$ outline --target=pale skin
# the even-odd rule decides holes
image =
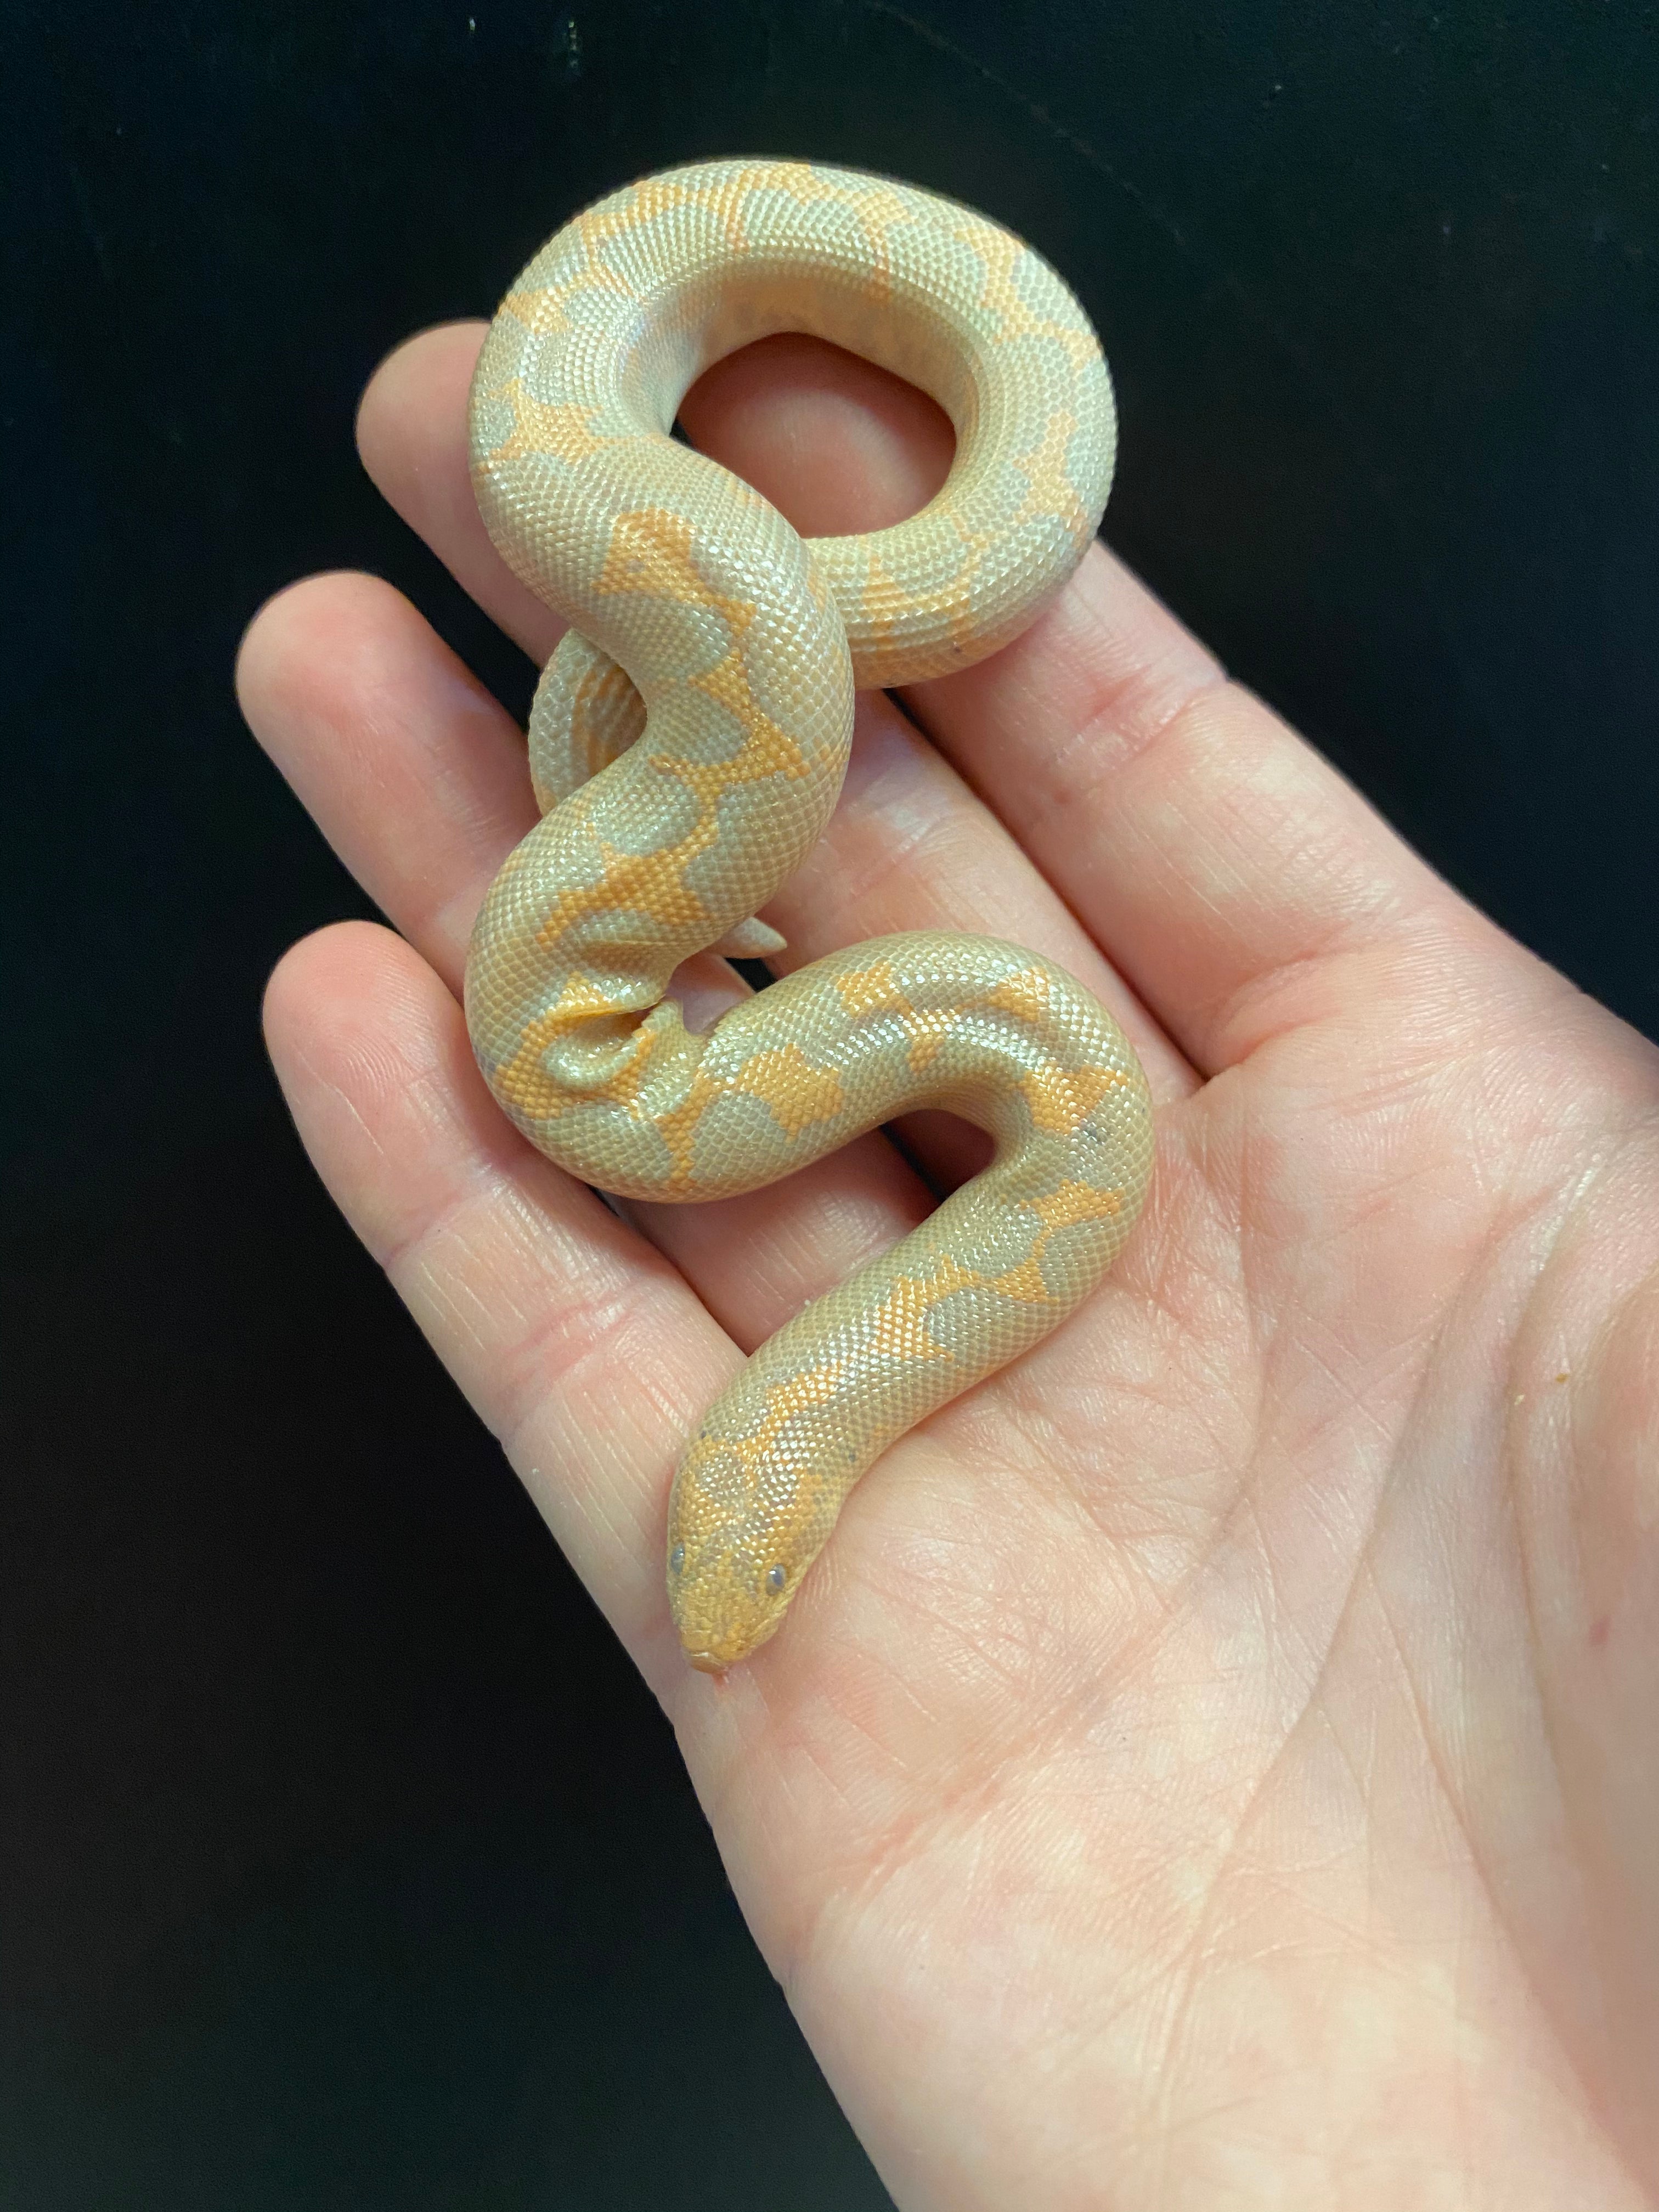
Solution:
[[[265,1013],[272,1059],[317,1170],[506,1451],[670,1715],[755,1936],[902,2212],[1208,2207],[1643,2207],[1659,2197],[1659,1054],[1473,910],[1100,546],[1052,611],[996,659],[890,702],[866,697],[848,790],[826,841],[768,911],[794,963],[884,931],[989,927],[1058,960],[1112,1006],[1142,1054],[1159,1108],[1159,1158],[1146,1215],[1103,1289],[1038,1351],[905,1439],[862,1482],[779,1637],[720,1684],[687,1669],[664,1600],[664,1507],[681,1443],[750,1348],[914,1221],[975,1159],[972,1133],[928,1119],[744,1200],[616,1213],[529,1149],[498,1115],[471,1061],[458,999],[470,923],[494,872],[534,817],[519,732],[404,599],[363,575],[311,578],[261,611],[242,650],[240,691],[252,728],[400,934],[351,922],[296,945],[272,977]],[[687,429],[814,533],[871,528],[915,509],[945,475],[950,429],[921,395],[820,344],[781,338],[718,366],[686,401]],[[558,631],[489,548],[465,476],[465,392],[482,325],[428,331],[383,365],[363,401],[361,450],[384,494],[538,662]],[[704,963],[687,994],[702,1019],[732,986]]]

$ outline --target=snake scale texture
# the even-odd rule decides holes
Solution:
[[[544,672],[530,721],[531,771],[543,817],[501,870],[476,924],[465,993],[472,1045],[496,1100],[535,1146],[596,1188],[638,1200],[707,1200],[763,1187],[913,1108],[948,1108],[992,1133],[994,1161],[888,1252],[805,1308],[758,1350],[705,1417],[682,1458],[669,1510],[669,1605],[690,1662],[718,1673],[772,1635],[859,1477],[896,1437],[1044,1337],[1095,1288],[1137,1218],[1150,1170],[1152,1132],[1143,1072],[1112,1017],[1053,963],[994,937],[924,931],[856,943],[788,975],[693,1034],[667,989],[677,965],[695,953],[775,954],[784,940],[755,917],[822,834],[848,760],[855,687],[907,684],[969,665],[1017,636],[1071,574],[1097,528],[1113,467],[1115,421],[1108,372],[1089,320],[1051,268],[1011,233],[959,204],[879,176],[797,161],[730,158],[651,175],[580,213],[535,256],[501,306],[477,364],[470,407],[473,482],[489,532],[514,572],[572,624]],[[756,490],[670,435],[682,396],[707,366],[780,330],[815,333],[921,386],[954,422],[957,450],[946,484],[919,514],[878,532],[805,541]]]

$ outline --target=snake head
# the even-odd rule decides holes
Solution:
[[[677,1479],[670,1510],[667,1586],[671,1611],[690,1663],[702,1671],[719,1674],[750,1656],[775,1632],[805,1570],[823,1540],[803,1553],[797,1517],[785,1510],[768,1511],[765,1500],[756,1497],[742,1450],[726,1440],[702,1436],[689,1447]]]

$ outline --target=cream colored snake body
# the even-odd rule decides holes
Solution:
[[[1012,234],[959,205],[875,176],[799,162],[731,159],[650,176],[578,216],[534,258],[497,313],[477,369],[471,407],[474,482],[489,533],[516,573],[573,624],[545,669],[531,720],[532,771],[544,817],[502,868],[478,919],[466,976],[467,1017],[478,1060],[502,1109],[540,1150],[598,1188],[639,1200],[699,1200],[761,1188],[911,1108],[948,1107],[992,1132],[996,1158],[919,1228],[772,1336],[708,1413],[683,1457],[669,1513],[669,1601],[692,1663],[719,1671],[771,1635],[858,1477],[896,1437],[1044,1336],[1097,1285],[1138,1214],[1151,1163],[1150,1116],[1140,1067],[1110,1015],[1050,962],[994,938],[932,932],[875,939],[817,960],[690,1034],[666,990],[676,965],[701,949],[770,953],[783,941],[754,918],[817,839],[835,805],[850,749],[854,688],[909,683],[967,665],[1013,638],[1071,574],[1098,525],[1115,455],[1111,386],[1091,325],[1052,270]],[[916,517],[872,535],[804,542],[758,493],[669,435],[682,394],[712,361],[781,329],[818,334],[921,386],[950,414],[958,446],[946,486]]]

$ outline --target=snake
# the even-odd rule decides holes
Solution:
[[[671,988],[677,967],[701,951],[775,962],[786,941],[760,915],[824,831],[850,756],[855,690],[911,685],[969,665],[1018,636],[1066,584],[1098,529],[1116,456],[1114,392],[1092,324],[1054,269],[1010,230],[966,206],[897,179],[815,161],[732,156],[651,173],[585,208],[541,247],[504,296],[480,352],[468,402],[471,481],[485,527],[512,572],[569,625],[542,671],[528,720],[529,773],[541,817],[501,866],[476,919],[463,993],[471,1048],[495,1102],[536,1149],[614,1201],[708,1201],[763,1188],[915,1108],[946,1109],[990,1133],[991,1161],[888,1249],[805,1306],[757,1348],[697,1425],[675,1472],[666,1529],[667,1606],[690,1663],[715,1675],[748,1658],[776,1632],[857,1481],[901,1435],[1039,1342],[1097,1289],[1141,1210],[1153,1152],[1148,1088],[1133,1048],[1107,1009],[1055,962],[994,936],[925,929],[857,942],[781,973],[694,1030]],[[957,449],[941,490],[909,519],[864,534],[803,538],[757,490],[675,434],[681,398],[711,363],[781,331],[823,338],[921,388],[950,417]]]

